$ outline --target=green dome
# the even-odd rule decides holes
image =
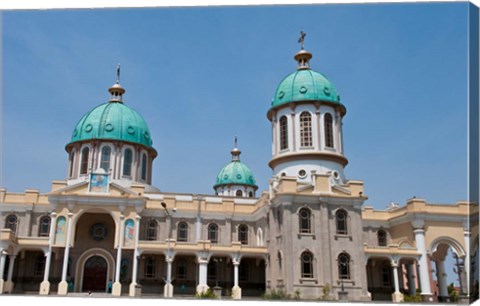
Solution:
[[[71,143],[85,140],[100,139],[117,140],[135,143],[151,147],[152,141],[150,131],[147,124],[141,115],[131,108],[119,102],[109,102],[96,107],[82,117],[75,127],[72,134]]]
[[[257,188],[255,180],[251,171],[246,165],[241,162],[237,160],[231,162],[227,165],[218,173],[216,181],[214,188],[220,185],[248,185]]]
[[[340,97],[333,85],[324,75],[310,69],[301,69],[292,73],[282,80],[278,86],[271,104],[272,108],[284,104],[292,102],[309,100],[307,101],[316,101],[314,100],[327,101],[341,105],[340,101]]]

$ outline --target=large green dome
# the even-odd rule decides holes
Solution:
[[[112,102],[112,101],[96,107],[82,117],[75,127],[72,134],[71,143],[80,141],[97,139],[116,140],[135,143],[151,147],[152,141],[150,131],[147,124],[141,115],[131,108],[120,102]]]
[[[256,182],[250,169],[246,165],[241,162],[237,160],[238,161],[233,161],[228,164],[222,169],[220,171],[217,176],[216,182],[214,188],[220,185],[247,185],[251,186],[256,187]]]
[[[278,86],[271,104],[272,108],[280,105],[292,102],[309,100],[311,101],[315,100],[326,101],[340,104],[340,97],[333,85],[324,75],[310,69],[301,69],[303,70],[298,70],[292,73],[282,80]]]

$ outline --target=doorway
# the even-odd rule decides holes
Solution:
[[[107,262],[103,257],[99,256],[91,256],[86,262],[84,266],[83,281],[83,291],[100,292],[106,292],[107,274],[108,267]]]

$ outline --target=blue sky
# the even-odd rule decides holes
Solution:
[[[242,160],[253,170],[260,190],[266,190],[271,171],[267,164],[271,157],[271,130],[266,114],[278,83],[297,68],[292,56],[300,49],[297,40],[300,30],[307,32],[305,48],[313,53],[312,68],[326,75],[339,92],[347,109],[344,125],[344,147],[349,163],[346,168],[347,178],[364,180],[368,204],[382,210],[391,202],[403,203],[412,196],[425,198],[430,203],[453,203],[467,198],[467,2],[407,4],[346,4],[238,7],[24,11],[3,12],[3,180],[1,184],[10,191],[21,192],[30,187],[49,192],[52,179],[65,179],[67,170],[67,155],[64,149],[78,120],[88,111],[108,99],[107,89],[114,83],[117,63],[122,65],[121,84],[126,88],[125,103],[143,115],[149,125],[158,156],[154,163],[153,184],[163,191],[211,194],[217,173],[229,160],[234,137],[238,136]]]

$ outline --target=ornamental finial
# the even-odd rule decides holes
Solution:
[[[303,30],[301,30],[299,40],[298,38],[298,43],[302,44],[301,45],[301,50],[304,50],[304,41],[306,34],[307,33],[303,32]]]
[[[117,75],[116,84],[119,84],[120,78],[120,64],[118,64],[117,67]]]
[[[241,153],[241,152],[237,147],[237,136],[235,136],[234,141],[234,147],[231,152],[232,156],[232,161],[240,161],[239,156]]]
[[[234,141],[234,148],[237,148],[237,136],[235,136]]]

